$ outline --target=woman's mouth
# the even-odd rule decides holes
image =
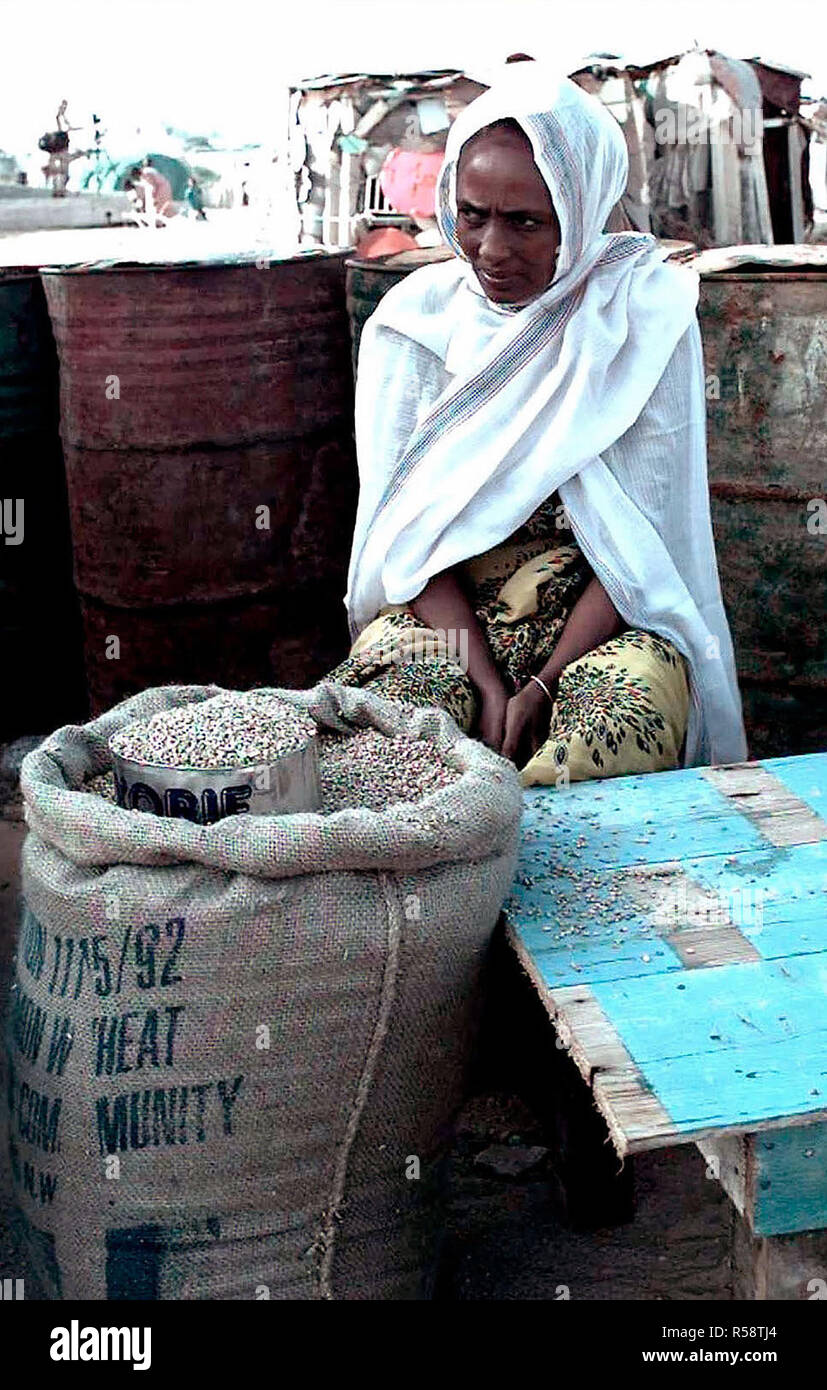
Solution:
[[[477,270],[477,275],[482,291],[489,300],[499,303],[509,303],[516,302],[525,291],[525,287],[521,284],[520,277],[514,274],[506,275]]]
[[[512,274],[504,274],[500,272],[490,272],[480,268],[477,272],[480,278],[487,284],[495,288],[505,288],[513,285],[516,277]]]

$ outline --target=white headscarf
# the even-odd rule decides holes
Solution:
[[[458,258],[414,272],[389,292],[363,328],[355,409],[360,493],[346,599],[353,638],[387,604],[406,603],[419,594],[431,577],[504,541],[558,489],[578,543],[627,624],[660,633],[673,642],[689,661],[692,693],[686,763],[740,760],[746,751],[730,634],[722,604],[711,529],[706,472],[704,369],[696,316],[698,277],[664,261],[665,254],[648,234],[602,232],[625,187],[628,157],[621,129],[599,100],[533,62],[507,67],[501,80],[464,110],[450,131],[438,187],[439,226]],[[559,221],[562,242],[551,286],[517,310],[489,303],[456,239],[456,170],[462,146],[475,132],[504,117],[515,119],[527,136]]]

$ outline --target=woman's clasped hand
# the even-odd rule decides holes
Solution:
[[[481,693],[481,702],[477,728],[478,737],[488,746],[520,767],[524,766],[542,746],[548,737],[553,704],[537,682],[529,681],[518,693],[510,697],[503,683],[486,687]]]

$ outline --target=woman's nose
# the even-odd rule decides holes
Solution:
[[[505,261],[509,257],[510,253],[507,231],[497,220],[492,218],[487,222],[480,240],[478,256],[480,261],[485,265],[492,267]]]

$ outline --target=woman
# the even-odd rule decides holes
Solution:
[[[696,316],[697,276],[668,264],[651,236],[602,231],[626,184],[627,158],[623,133],[602,105],[567,79],[554,79],[538,64],[521,63],[466,109],[451,128],[438,187],[439,226],[457,258],[421,269],[390,290],[365,327],[360,350],[356,424],[361,487],[346,598],[354,646],[329,678],[370,687],[386,697],[443,706],[462,728],[518,764],[524,786],[743,759],[746,751],[730,636],[721,598],[710,521],[706,474],[704,373]]]

